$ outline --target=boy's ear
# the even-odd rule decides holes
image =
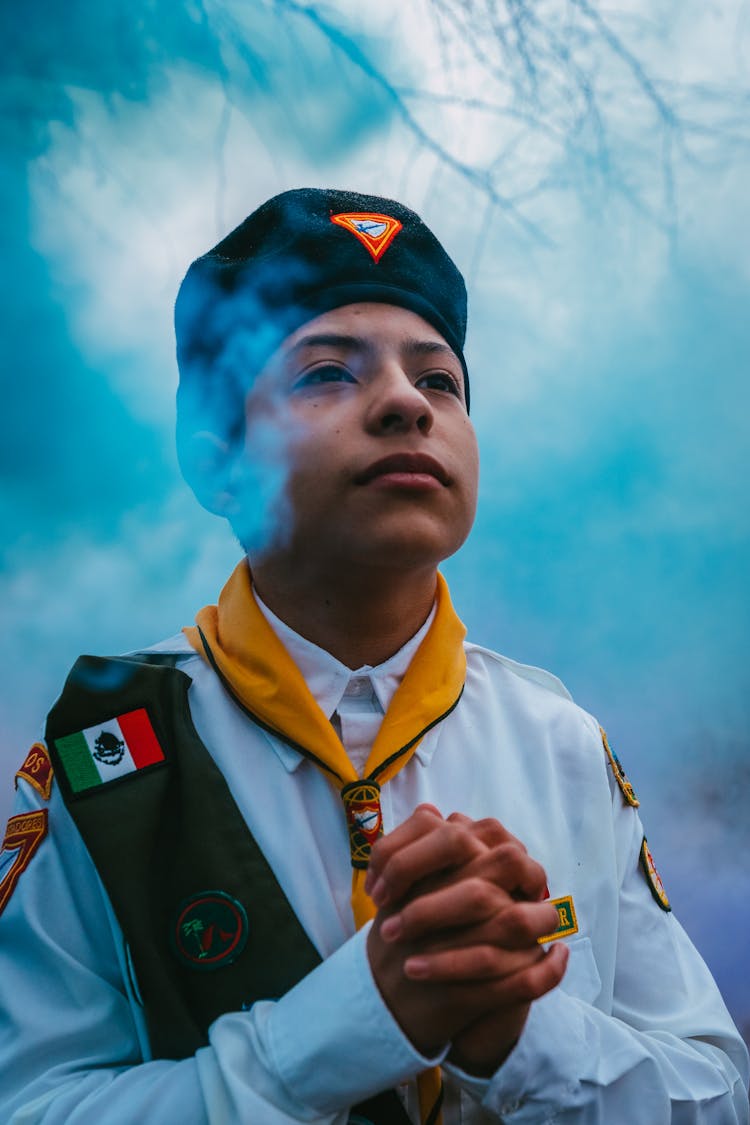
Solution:
[[[183,474],[201,505],[213,513],[229,519],[237,508],[237,501],[232,488],[233,468],[237,452],[230,443],[209,431],[200,431],[191,434],[187,441],[183,441],[180,451],[180,458]]]

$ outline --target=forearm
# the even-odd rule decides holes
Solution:
[[[369,968],[366,950],[366,931],[361,931],[277,1002],[257,1002],[249,1013],[230,1013],[214,1023],[209,1032],[213,1055],[201,1051],[199,1061],[206,1098],[222,1100],[231,1111],[229,1121],[251,1121],[241,1115],[247,1077],[248,1046],[251,1042],[254,1073],[252,1085],[293,1120],[329,1120],[328,1115],[409,1079],[439,1060],[422,1057],[406,1038],[382,1000]]]
[[[230,1013],[217,1019],[209,1030],[210,1044],[190,1059],[111,1066],[103,1064],[116,1045],[111,1026],[95,1043],[94,1028],[70,1037],[70,1060],[30,1075],[22,1087],[6,1072],[3,1120],[31,1125],[54,1123],[122,1125],[138,1120],[143,1125],[158,1125],[173,1120],[188,1125],[210,1125],[231,1120],[234,1125],[291,1125],[294,1121],[328,1125],[346,1121],[348,1106],[413,1076],[432,1062],[414,1052],[383,1004],[369,974],[362,936],[349,942],[278,1002],[259,1002],[248,1012]],[[32,1068],[30,1053],[25,1060],[16,1055],[16,1075]],[[120,1049],[127,1043],[127,1032],[124,1027],[118,1038]]]
[[[346,1120],[348,1107],[374,1092],[391,1087],[431,1064],[414,1051],[381,999],[366,958],[366,931],[351,938],[278,1002],[259,1002],[248,1012],[229,1012],[209,1027],[209,1045],[183,1061],[148,1060],[148,1040],[137,999],[129,987],[122,935],[79,835],[68,828],[64,810],[56,805],[49,836],[23,875],[0,920],[0,1121],[21,1125],[91,1125],[162,1125],[167,1120],[192,1125],[231,1121],[235,1125],[285,1125],[306,1120],[328,1125]],[[31,811],[37,806],[32,794],[18,792],[18,811]]]

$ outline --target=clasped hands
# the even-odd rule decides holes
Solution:
[[[420,805],[404,823],[374,844],[365,886],[379,909],[368,937],[368,956],[375,981],[390,1011],[414,1046],[424,1055],[436,1054],[451,1042],[450,1060],[470,1074],[489,1077],[504,1060],[520,1037],[532,1003],[560,983],[567,965],[568,951],[564,943],[553,943],[548,952],[537,941],[558,926],[557,909],[547,901],[546,872],[530,857],[522,843],[494,819],[473,821],[457,812],[445,819],[433,805]]]

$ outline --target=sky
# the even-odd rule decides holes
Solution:
[[[472,538],[444,569],[472,639],[556,673],[605,727],[639,794],[649,840],[674,904],[711,966],[738,1021],[750,1037],[750,981],[745,966],[750,917],[748,703],[750,392],[748,129],[750,21],[745,3],[631,2],[626,7],[536,0],[522,28],[492,26],[482,2],[332,2],[323,7],[283,0],[172,5],[163,0],[59,5],[33,0],[23,11],[2,6],[0,24],[9,67],[0,80],[4,260],[7,264],[2,339],[0,614],[8,657],[0,690],[0,819],[11,809],[13,777],[76,655],[125,651],[174,633],[215,596],[240,552],[227,528],[200,509],[179,474],[174,449],[173,299],[186,266],[270,195],[294,186],[340,186],[398,198],[421,212],[468,278],[472,409],[482,456],[480,511]]]

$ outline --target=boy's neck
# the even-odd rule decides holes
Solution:
[[[428,617],[435,598],[437,575],[435,567],[417,572],[358,572],[356,576],[336,574],[312,577],[301,571],[289,574],[279,566],[257,562],[252,565],[253,581],[259,595],[272,612],[297,633],[326,651],[352,670],[367,664],[375,667],[397,652],[419,629]]]

